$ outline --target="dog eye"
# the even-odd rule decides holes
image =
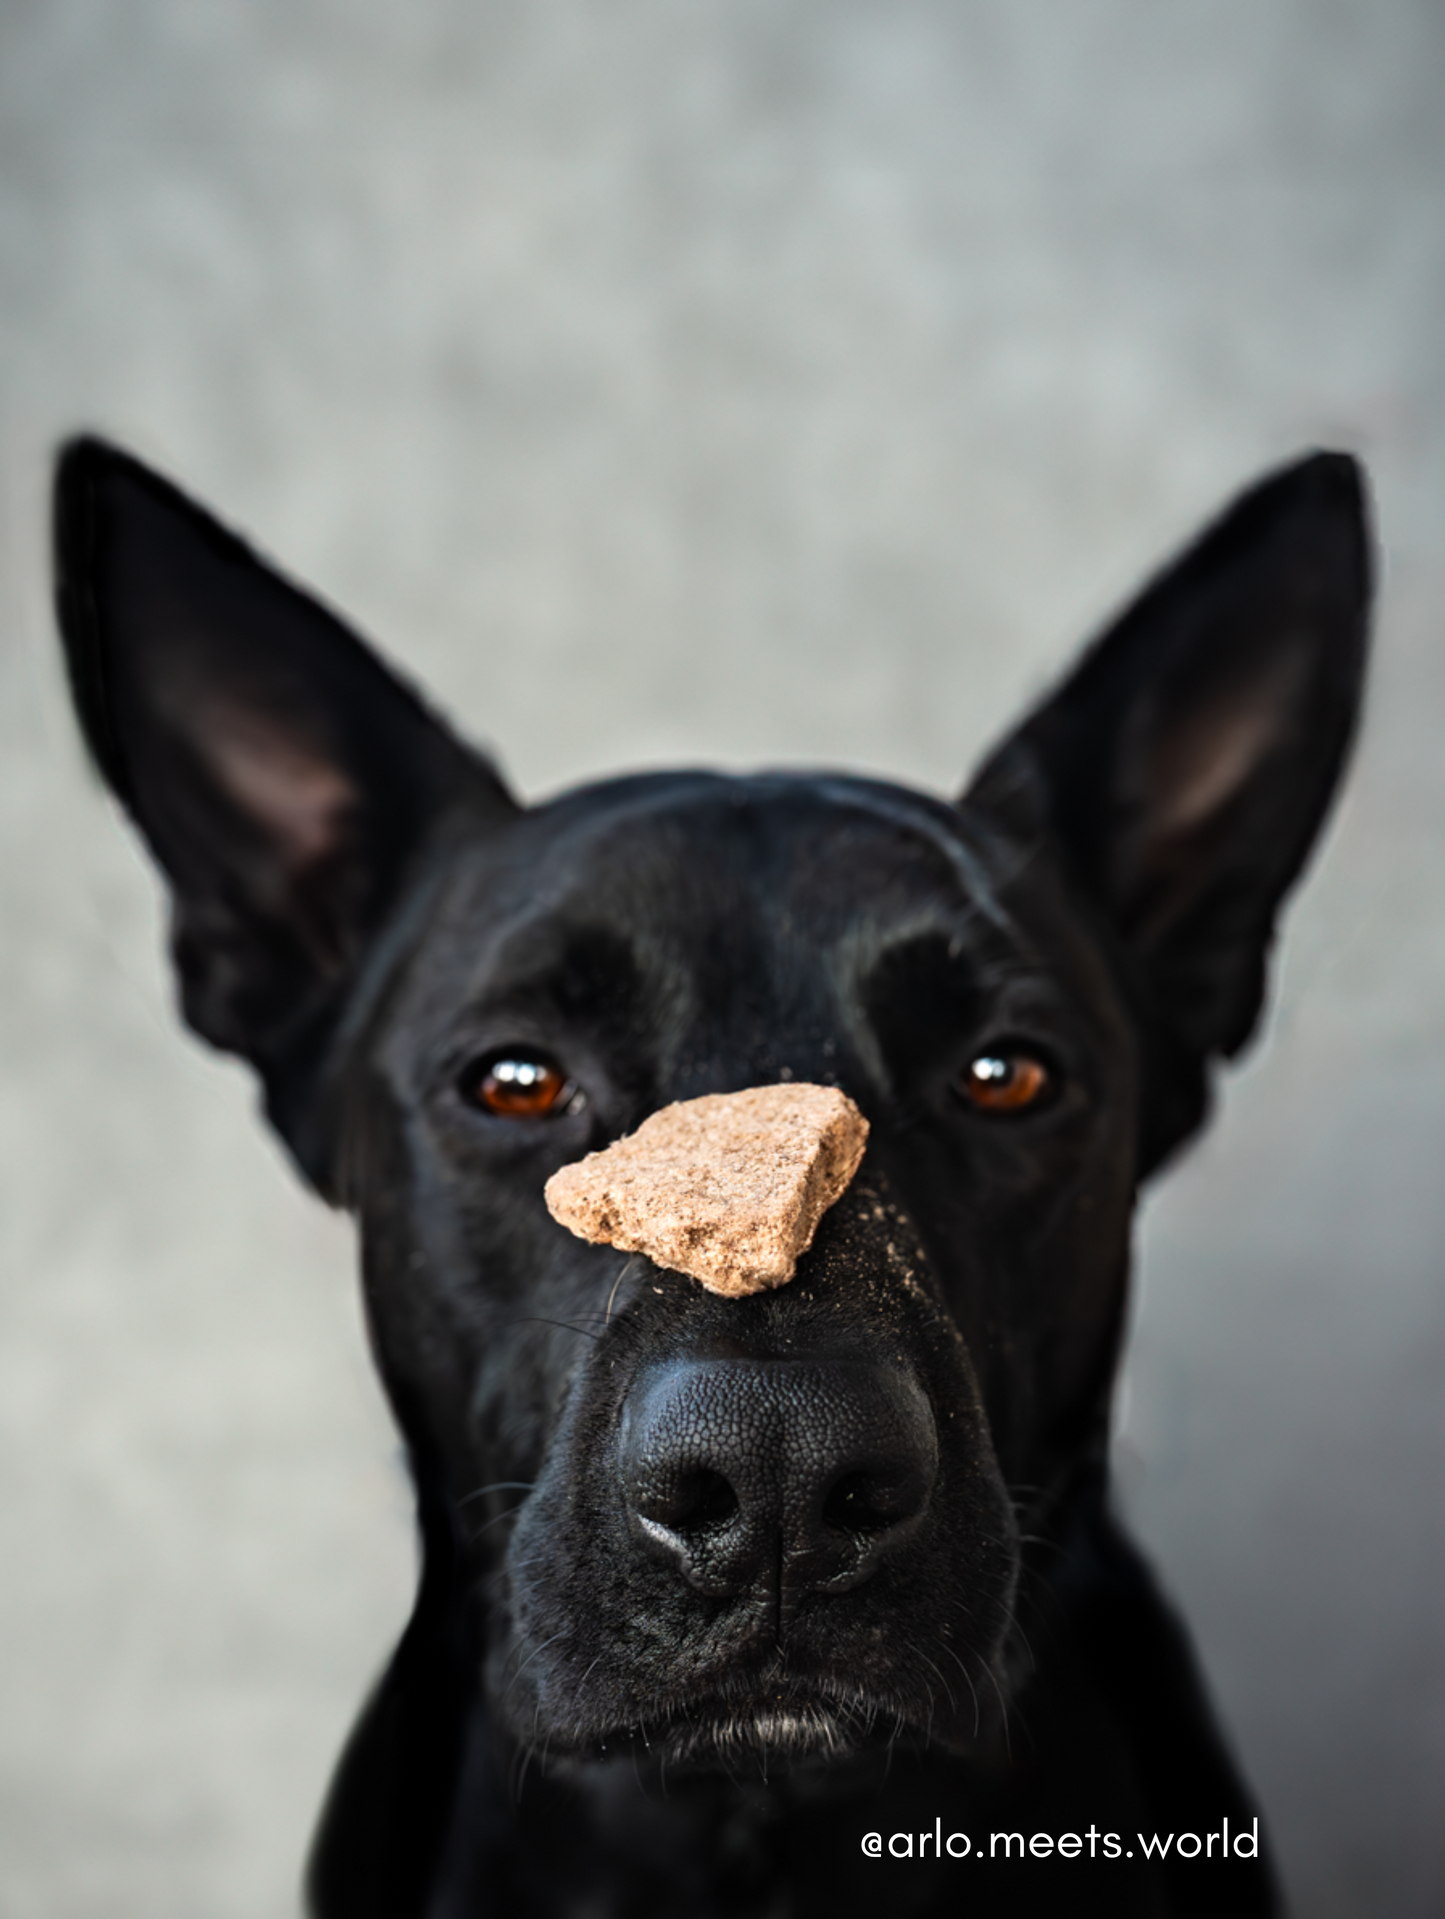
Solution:
[[[1011,1114],[1039,1104],[1054,1090],[1054,1079],[1047,1066],[1038,1058],[1024,1051],[1011,1049],[980,1054],[971,1061],[960,1078],[960,1088],[967,1101],[981,1111],[992,1114]]]
[[[520,1053],[496,1055],[469,1069],[462,1079],[462,1092],[469,1102],[494,1115],[510,1119],[533,1119],[560,1114],[569,1107],[577,1093],[574,1086],[556,1066],[544,1057]]]

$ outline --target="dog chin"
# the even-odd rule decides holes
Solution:
[[[861,1730],[846,1713],[823,1705],[779,1705],[671,1723],[653,1747],[670,1767],[685,1770],[739,1770],[754,1766],[795,1768],[847,1758],[859,1750]]]
[[[720,1772],[736,1777],[839,1767],[840,1763],[885,1755],[899,1744],[927,1744],[926,1734],[895,1707],[868,1699],[811,1698],[750,1703],[739,1700],[703,1702],[662,1722],[624,1728],[592,1743],[588,1758],[602,1761],[623,1755],[670,1774]]]

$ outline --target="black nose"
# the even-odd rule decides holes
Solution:
[[[915,1379],[900,1370],[863,1361],[682,1361],[642,1372],[626,1395],[619,1437],[619,1473],[633,1533],[650,1549],[673,1562],[690,1585],[709,1596],[772,1593],[783,1619],[805,1593],[837,1593],[860,1584],[915,1530],[926,1508],[937,1472],[938,1444],[930,1405]]]

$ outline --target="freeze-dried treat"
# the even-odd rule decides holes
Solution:
[[[634,1133],[562,1169],[547,1182],[545,1197],[553,1216],[582,1238],[645,1254],[659,1265],[687,1274],[715,1293],[739,1297],[786,1283],[793,1275],[797,1258],[810,1244],[822,1215],[845,1191],[861,1162],[869,1125],[851,1100],[835,1088],[788,1082],[676,1103],[653,1113]]]

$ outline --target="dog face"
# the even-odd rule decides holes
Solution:
[[[1201,1123],[1212,1060],[1239,1050],[1256,1022],[1277,907],[1309,851],[1347,751],[1357,705],[1369,580],[1359,481],[1347,459],[1318,455],[1251,492],[1137,602],[991,759],[959,803],[845,777],[666,775],[592,785],[528,810],[357,639],[163,482],[99,442],[79,442],[63,458],[57,495],[60,604],[76,698],[94,755],[170,880],[183,1012],[200,1035],[254,1062],[274,1121],[308,1180],[358,1215],[373,1346],[459,1593],[469,1660],[508,1739],[556,1765],[632,1749],[696,1767],[733,1767],[747,1754],[834,1762],[902,1736],[961,1754],[987,1741],[1013,1680],[1021,1537],[1046,1528],[1104,1447],[1138,1182]],[[545,1210],[545,1179],[672,1101],[789,1080],[839,1085],[872,1127],[863,1168],[781,1291],[722,1299],[647,1260],[575,1240]]]
[[[1017,1553],[1008,1488],[1052,1482],[1094,1417],[1111,1361],[1123,1274],[1139,1064],[1119,990],[1097,945],[1068,927],[1062,879],[1020,887],[1020,847],[923,799],[859,782],[691,777],[628,782],[569,796],[447,865],[423,924],[346,1067],[347,1187],[361,1216],[376,1341],[403,1396],[427,1404],[456,1497],[501,1482],[533,1488],[474,1498],[458,1509],[485,1609],[490,1683],[518,1737],[536,1727],[554,1755],[598,1753],[631,1738],[678,1758],[745,1738],[842,1746],[904,1726],[963,1743],[993,1711]],[[864,1104],[875,1127],[862,1177],[830,1214],[793,1283],[766,1297],[721,1300],[680,1276],[573,1239],[542,1208],[544,1178],[673,1099],[786,1079],[840,1082]],[[553,1104],[533,1115],[487,1108],[485,1087],[513,1061],[559,1082]],[[1048,1085],[1018,1111],[968,1091],[976,1060],[1047,1072]],[[666,1538],[637,1478],[679,1420],[677,1472],[715,1479],[661,1495]],[[777,1457],[750,1462],[713,1425],[744,1418]]]

